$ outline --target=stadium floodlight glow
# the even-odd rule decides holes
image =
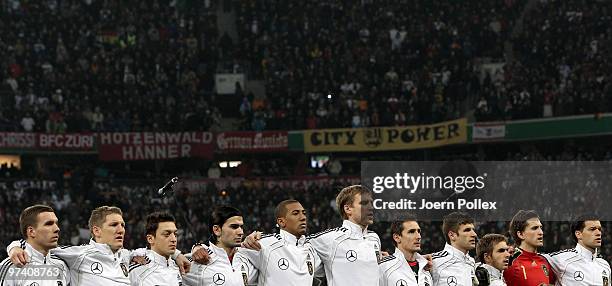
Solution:
[[[222,168],[227,168],[228,166],[228,162],[226,161],[223,161],[219,162],[219,167]]]
[[[242,162],[240,161],[230,161],[229,163],[229,167],[232,168],[238,167]]]

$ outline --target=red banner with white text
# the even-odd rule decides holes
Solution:
[[[269,152],[288,151],[289,145],[288,132],[284,131],[265,131],[263,132],[225,132],[217,134],[216,139],[217,150],[221,152]]]
[[[98,133],[99,153],[100,160],[107,161],[155,160],[202,157],[203,158],[212,158],[214,150],[213,139],[214,135],[210,132],[126,132],[124,133]]]

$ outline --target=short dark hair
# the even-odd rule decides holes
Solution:
[[[588,221],[600,221],[600,218],[595,215],[590,214],[586,215],[582,215],[573,220],[571,224],[571,236],[575,242],[579,242],[575,234],[576,231],[583,231],[585,227],[585,222]]]
[[[216,206],[211,215],[211,219],[209,225],[210,237],[209,241],[216,245],[218,239],[214,233],[213,229],[214,225],[219,225],[217,226],[222,227],[225,222],[230,218],[236,216],[242,216],[241,212],[237,209],[233,207],[229,206]]]
[[[500,234],[493,233],[491,234],[487,234],[479,240],[476,246],[477,262],[485,263],[485,258],[484,260],[485,253],[492,254],[494,246],[503,241],[507,241],[506,237]]]
[[[54,210],[52,207],[45,205],[34,205],[24,209],[21,213],[19,218],[20,226],[21,233],[24,239],[27,239],[27,228],[31,226],[35,228],[38,223],[38,218],[37,218],[40,213],[47,212],[53,212],[54,214]]]
[[[176,220],[174,216],[166,212],[156,212],[149,214],[146,218],[145,235],[151,235],[155,236],[155,235],[160,223],[165,222],[171,222],[176,223]]]
[[[397,235],[401,236],[401,234],[404,230],[404,222],[406,222],[417,221],[415,216],[410,215],[406,215],[401,218],[402,219],[394,220],[391,224],[391,234],[397,234]],[[392,238],[392,242],[395,247],[397,247],[397,242],[393,239]]]
[[[453,212],[446,215],[443,220],[443,224],[442,228],[444,233],[445,240],[449,245],[451,242],[447,232],[451,231],[458,233],[459,231],[459,226],[466,224],[474,224],[474,219],[465,213],[459,212]]]
[[[296,203],[300,203],[300,202],[294,199],[290,199],[282,201],[277,205],[277,206],[275,210],[275,217],[278,218],[285,217],[287,213],[287,207],[289,204]]]
[[[514,216],[511,221],[509,226],[509,230],[510,234],[514,241],[515,245],[519,246],[522,241],[518,236],[517,232],[523,232],[527,226],[527,220],[535,218],[539,218],[538,214],[533,210],[519,210]]]

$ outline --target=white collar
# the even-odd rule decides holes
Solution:
[[[28,254],[29,257],[38,262],[43,263],[44,263],[47,258],[48,258],[50,254],[49,250],[46,256],[37,250],[30,244],[26,241],[24,241],[24,245],[25,247],[24,251]]]
[[[471,260],[471,256],[469,256],[469,252],[463,253],[462,251],[447,243],[446,242],[444,250],[451,252],[454,256],[462,257],[467,260]]]
[[[494,267],[490,265],[483,263],[481,266],[486,269],[490,276],[495,279],[503,279],[503,277],[501,271]]]
[[[427,265],[428,261],[418,253],[415,253],[415,260],[418,262],[419,266],[419,270],[421,270]],[[400,249],[396,247],[393,255],[396,257],[403,263],[407,261],[406,257]]]
[[[89,244],[94,246],[95,248],[100,250],[108,254],[113,254],[113,252],[109,245],[108,244],[98,243],[93,239],[90,239],[90,243]]]
[[[302,235],[299,239],[294,235],[282,229],[279,231],[279,235],[280,235],[282,239],[291,244],[294,245],[298,246],[299,245],[303,245],[306,239],[304,235]]]
[[[112,255],[116,257],[120,257],[121,251],[119,251],[113,252],[110,246],[110,245],[102,243],[98,243],[92,239],[90,239],[90,243],[89,244],[94,246],[97,249],[101,251],[105,254],[107,254]]]
[[[594,254],[595,253],[593,253],[585,247],[578,243],[575,248],[580,255],[588,261],[592,261],[596,258]]]
[[[215,254],[217,256],[224,259],[227,262],[231,264],[227,252],[222,248],[217,246],[213,243],[210,243],[210,248]]]
[[[158,264],[162,266],[168,266],[172,265],[171,260],[173,259],[171,258],[166,258],[155,251],[153,250],[149,250],[148,253],[151,257],[154,263]]]
[[[367,234],[367,228],[363,229],[362,226],[352,222],[348,220],[344,220],[342,226],[346,228],[350,231],[350,237],[359,238],[361,238]]]

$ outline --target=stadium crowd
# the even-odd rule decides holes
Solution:
[[[221,115],[212,103],[210,92],[213,87],[218,53],[215,8],[210,1],[193,1],[192,6],[180,7],[185,1],[156,0],[147,2],[137,1],[89,1],[70,0],[66,1],[2,1],[0,26],[4,32],[0,45],[0,131],[72,132],[87,131],[147,131],[206,130],[218,123]]]
[[[478,57],[496,61],[503,60],[503,44],[525,1],[470,1],[461,3],[450,1],[354,1],[282,2],[267,0],[240,1],[237,8],[240,45],[244,59],[252,63],[256,73],[266,80],[266,102],[245,98],[240,107],[241,114],[251,120],[245,127],[262,126],[262,120],[266,129],[300,129],[402,125],[440,121],[463,116],[461,105],[469,93],[477,92],[481,88],[476,67]]]
[[[73,1],[6,1],[2,7],[0,24],[7,32],[0,41],[0,131],[72,132],[87,131],[142,131],[209,130],[219,126],[222,119],[214,91],[214,74],[228,64],[249,67],[248,76],[266,80],[266,98],[257,98],[239,88],[235,97],[243,97],[240,105],[235,107],[236,115],[244,119],[241,128],[246,130],[299,129],[403,125],[434,122],[463,117],[473,107],[477,121],[504,120],[605,112],[611,109],[610,61],[607,55],[612,34],[607,26],[612,8],[607,1],[541,1],[523,17],[522,28],[513,36],[514,29],[528,1],[519,0],[454,2],[450,1],[352,1],[282,2],[267,0],[234,1],[238,41],[225,34],[220,35],[216,19],[216,1],[179,1],[157,0],[147,5],[137,2]],[[488,62],[505,62],[506,56],[505,42],[513,42],[513,60],[501,70],[481,76],[479,65]],[[396,9],[408,5],[412,9]]]
[[[608,74],[612,68],[609,55],[612,38],[612,31],[607,23],[612,19],[612,4],[608,1],[538,1],[536,7],[525,16],[521,33],[513,39],[514,53],[516,61],[498,73],[487,76],[483,83],[484,91],[476,106],[476,115],[479,120],[506,120],[610,112],[612,107],[612,83]]]

